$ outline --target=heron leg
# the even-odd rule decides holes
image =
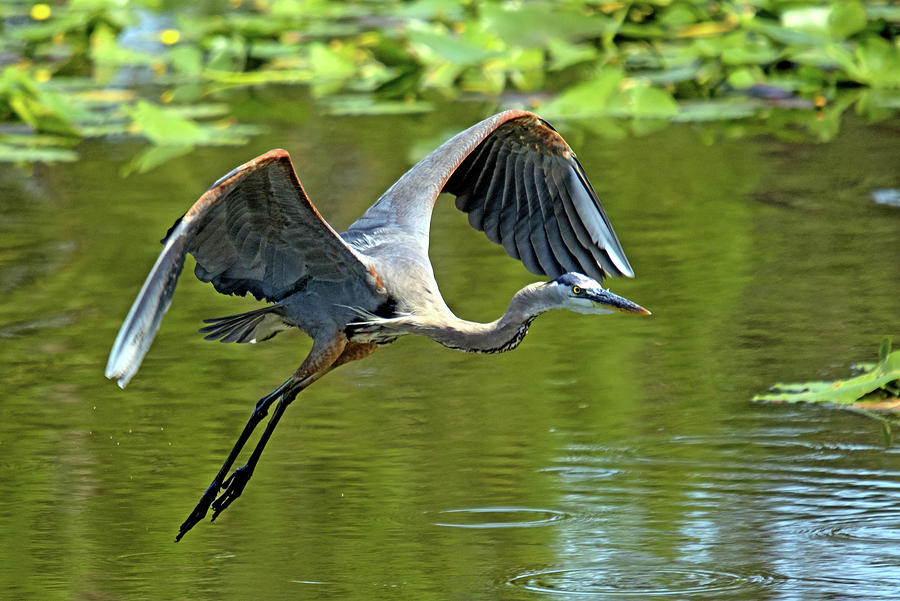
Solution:
[[[249,480],[267,442],[285,409],[299,393],[327,372],[341,364],[368,356],[376,348],[375,344],[349,343],[342,333],[324,343],[315,344],[307,357],[295,373],[275,390],[258,401],[250,418],[224,463],[192,512],[180,527],[176,539],[176,543],[197,523],[205,517],[211,506],[213,510],[213,520],[239,496]],[[229,477],[225,477],[241,450],[260,421],[268,414],[268,410],[276,400],[278,403],[263,434],[247,463],[234,471]],[[219,492],[224,486],[225,490],[217,499]]]
[[[224,480],[235,460],[258,424],[268,413],[270,407],[285,391],[294,381],[293,375],[277,388],[258,401],[248,421],[223,464],[214,478],[189,516],[181,525],[176,538],[177,543],[193,526],[205,517],[210,506],[215,499],[223,485]]]
[[[280,398],[264,431],[248,460],[244,465],[234,470],[222,484],[225,489],[212,503],[211,507],[213,511],[212,521],[235,500],[241,495],[252,474],[271,435],[288,405],[294,400],[302,388],[296,388],[288,391]]]
[[[344,338],[344,343],[337,358],[332,360],[330,364],[301,380],[297,380],[282,394],[262,435],[246,464],[236,469],[221,485],[226,489],[221,495],[212,502],[213,515],[211,519],[215,520],[231,503],[239,497],[250,478],[272,433],[288,405],[296,398],[297,394],[319,378],[333,369],[345,363],[366,357],[374,351],[376,345],[372,343],[348,343]],[[301,365],[295,377],[304,371]]]

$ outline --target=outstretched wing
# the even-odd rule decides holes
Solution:
[[[524,111],[506,111],[482,121],[449,140],[408,171],[348,232],[392,227],[405,230],[427,247],[428,232],[433,204],[440,191],[456,195],[456,206],[468,214],[470,225],[485,233],[490,240],[503,246],[509,255],[522,261],[529,271],[554,278],[568,271],[580,272],[599,280],[606,276],[633,276],[633,272],[602,205],[574,153],[552,126],[535,115]]]
[[[634,275],[601,203],[575,155],[561,137],[548,123],[532,115],[507,121],[498,127],[472,151],[453,173],[443,187],[443,191],[456,195],[456,207],[468,214],[470,224],[487,235],[491,241],[502,245],[510,256],[521,260],[529,271],[554,278],[568,271],[580,272],[599,280],[605,275]]]
[[[257,298],[277,302],[300,290],[312,280],[338,282],[365,281],[371,277],[368,268],[323,219],[309,200],[295,173],[288,154],[282,150],[273,150],[244,164],[217,181],[172,227],[163,241],[164,247],[123,323],[110,354],[105,375],[124,387],[137,371],[168,308],[187,253],[191,253],[197,261],[195,273],[202,281],[211,282],[220,293],[243,295],[249,292]]]

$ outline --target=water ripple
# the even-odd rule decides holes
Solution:
[[[550,525],[571,518],[570,514],[558,510],[520,507],[477,507],[445,510],[438,512],[442,515],[452,516],[446,521],[436,521],[434,525],[446,527],[478,529],[501,528],[518,528],[542,526]]]
[[[644,566],[621,566],[613,568],[595,566],[531,572],[517,576],[508,581],[509,585],[523,588],[530,591],[554,594],[579,595],[598,597],[676,597],[687,595],[719,594],[728,590],[769,588],[784,580],[782,576],[770,574],[760,574],[744,575],[723,571],[684,567],[648,568]]]
[[[814,537],[874,543],[895,544],[900,543],[900,511],[886,511],[884,512],[845,517],[824,517],[817,521],[810,524],[801,533]]]

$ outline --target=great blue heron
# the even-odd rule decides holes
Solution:
[[[426,336],[449,348],[478,353],[500,353],[518,347],[536,316],[550,309],[563,308],[582,313],[649,313],[646,309],[601,287],[605,275],[633,277],[632,270],[600,202],[573,151],[547,122],[528,112],[510,110],[481,121],[444,143],[409,170],[341,235],[331,228],[309,201],[284,150],[272,150],[244,164],[216,181],[167,232],[163,249],[121,327],[109,357],[106,374],[124,388],[137,371],[166,312],[188,252],[196,258],[195,275],[222,294],[251,295],[272,304],[250,312],[205,321],[206,339],[245,343],[266,340],[288,328],[297,327],[312,337],[312,349],[295,373],[257,403],[248,422],[218,473],[178,532],[176,542],[213,508],[213,520],[241,494],[281,416],[296,395],[334,367],[368,356],[379,346],[411,333]],[[458,319],[443,301],[428,258],[429,229],[433,206],[440,191],[455,195],[457,207],[468,214],[470,224],[534,272],[554,279],[528,285],[515,294],[503,316],[487,324]],[[246,465],[227,473],[252,432],[274,402],[278,403]]]

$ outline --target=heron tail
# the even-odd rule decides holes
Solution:
[[[281,303],[234,315],[203,320],[209,325],[202,327],[198,332],[205,334],[205,340],[219,340],[224,343],[230,342],[245,343],[255,343],[270,339],[280,332],[290,328],[291,324],[285,321],[280,313]]]
[[[344,331],[349,339],[359,342],[372,342],[383,344],[390,342],[401,336],[416,332],[417,319],[410,314],[399,313],[389,318],[382,317],[363,310],[356,310],[361,318],[347,324]]]

